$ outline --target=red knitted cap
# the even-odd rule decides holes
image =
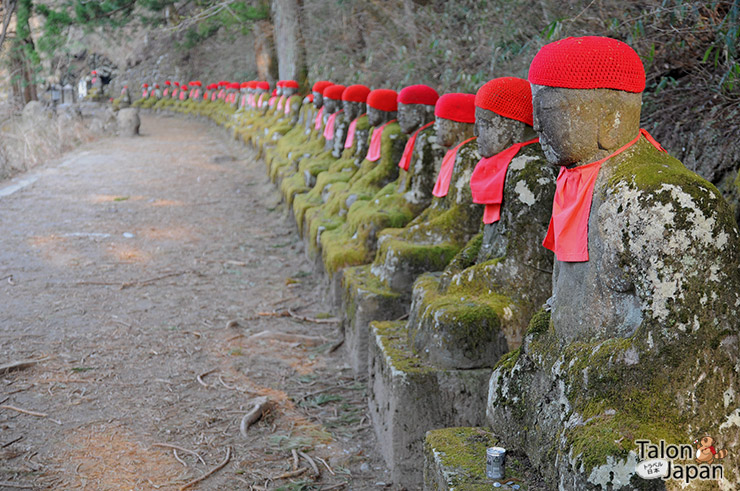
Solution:
[[[283,83],[283,87],[285,88],[289,88],[298,89],[299,85],[297,81],[293,80],[284,80]]]
[[[257,83],[256,88],[259,89],[267,91],[271,90],[270,89],[269,83],[265,81],[262,81]]]
[[[240,88],[240,84],[235,82],[233,83],[229,83],[227,87],[229,89],[234,89],[238,90]]]
[[[317,92],[323,95],[323,91],[328,87],[335,84],[331,83],[333,82],[325,81],[318,81],[313,85],[312,92]]]
[[[276,84],[276,87],[283,87],[284,82],[283,80],[279,80]]]
[[[435,116],[453,121],[465,123],[475,123],[475,100],[476,96],[472,94],[456,93],[449,93],[441,96],[438,100],[435,106]]]
[[[273,91],[271,93],[272,96],[276,96],[277,94],[277,89],[273,89]]]
[[[165,82],[165,86],[166,85],[170,86],[171,84],[172,83],[168,80],[166,80]]]
[[[178,82],[173,82],[173,83],[175,86],[179,87],[180,83]]]
[[[342,95],[346,88],[344,85],[333,85],[324,89],[323,93],[323,97],[332,99],[336,101],[342,101]]]
[[[523,122],[530,126],[533,126],[533,114],[531,90],[531,86],[526,80],[514,77],[501,77],[488,82],[479,89],[475,97],[475,105],[480,108],[492,111],[504,117]]]
[[[530,65],[528,79],[531,83],[545,86],[575,89],[589,89],[604,88],[639,93],[645,90],[645,71],[639,56],[629,45],[615,39],[594,36],[576,38],[570,37],[544,46],[537,54]]]
[[[142,87],[146,87],[145,88],[149,86],[147,83],[143,83],[142,86]]]
[[[389,112],[397,111],[397,104],[398,94],[394,90],[386,89],[377,89],[370,92],[367,98],[367,105],[378,110]]]
[[[345,101],[362,103],[366,102],[368,96],[371,91],[367,86],[360,84],[356,84],[347,87],[342,94],[342,100]]]
[[[400,91],[398,98],[398,102],[404,104],[412,104],[435,105],[439,97],[437,91],[431,87],[421,84],[417,85],[413,85],[406,87]]]
[[[309,102],[313,103],[314,97],[313,93],[309,94],[306,97]]]
[[[243,89],[248,87],[249,85],[249,83],[247,82],[244,82],[240,83],[240,89]]]

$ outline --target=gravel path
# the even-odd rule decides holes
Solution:
[[[229,454],[228,463],[191,489],[381,489],[387,475],[376,453],[366,412],[364,384],[353,379],[340,350],[331,351],[340,334],[318,292],[318,279],[303,255],[301,242],[265,174],[264,164],[226,137],[223,131],[199,122],[148,115],[142,116],[142,136],[135,139],[113,138],[91,144],[14,181],[0,183],[0,365],[29,359],[38,362],[0,374],[0,489],[174,490],[218,467]],[[263,417],[242,434],[241,420],[263,396],[269,400]],[[291,334],[276,340],[275,332]],[[288,472],[297,477],[277,479]]]

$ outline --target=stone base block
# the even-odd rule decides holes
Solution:
[[[484,420],[490,369],[462,370],[441,369],[430,365],[412,353],[408,347],[405,322],[376,322],[371,324],[371,336],[369,366],[369,408],[380,450],[390,470],[394,484],[412,489],[422,488],[423,468],[423,441],[427,431],[452,426],[480,426]]]
[[[344,331],[344,345],[347,350],[350,365],[353,369],[356,376],[367,377],[370,330],[370,323],[374,321],[387,321],[400,318],[407,313],[410,301],[408,297],[395,292],[377,280],[370,270],[370,265],[345,268],[343,272],[343,286],[341,303],[342,321],[342,327]]]
[[[544,489],[527,477],[527,462],[507,452],[504,478],[497,480],[486,478],[486,448],[500,445],[498,439],[487,429],[479,427],[453,427],[429,431],[424,442],[424,479],[423,490],[428,491],[451,491],[455,490],[476,491],[489,491],[494,488],[505,490],[525,490]]]

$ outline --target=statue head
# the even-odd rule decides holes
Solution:
[[[373,126],[379,126],[396,118],[397,114],[398,105],[397,101],[398,95],[395,91],[388,89],[376,89],[369,93],[367,99],[367,112],[369,124]]]
[[[477,141],[480,155],[485,158],[490,157],[504,150],[515,143],[531,140],[536,136],[532,128],[532,100],[530,84],[525,80],[513,77],[503,77],[489,81],[478,90],[475,100],[476,110],[475,136],[479,137]]]
[[[316,109],[320,109],[323,105],[323,91],[328,87],[335,84],[328,81],[317,81],[313,86],[312,91],[314,98],[313,102]]]
[[[269,83],[265,81],[260,81],[262,82],[258,82],[256,86],[257,92],[258,95],[269,93],[270,89],[270,87]]]
[[[401,129],[405,134],[410,134],[426,124],[434,120],[434,115],[435,105],[439,97],[438,93],[431,87],[424,85],[412,85],[401,90],[398,97],[398,121]]]
[[[578,38],[568,38],[544,46],[534,58],[529,71],[529,81],[532,85],[534,128],[540,136],[540,143],[550,164],[570,166],[583,165],[603,158],[630,141],[638,134],[642,92],[645,86],[645,73],[641,60],[635,51],[625,43],[609,38],[589,36]]]
[[[342,95],[346,87],[343,85],[332,85],[325,88],[323,92],[323,97],[325,109],[325,113],[332,114],[342,108]]]
[[[473,136],[475,125],[475,95],[471,94],[455,93],[449,93],[440,97],[435,106],[435,124],[434,126],[438,144],[448,148],[452,147]]]
[[[344,117],[347,122],[350,122],[366,112],[366,103],[370,90],[366,85],[356,84],[346,88],[342,95],[342,102],[345,113],[344,112]]]

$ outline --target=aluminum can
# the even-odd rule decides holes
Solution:
[[[491,479],[503,479],[505,471],[505,460],[506,450],[501,447],[491,447],[487,448],[486,457],[486,476]]]

